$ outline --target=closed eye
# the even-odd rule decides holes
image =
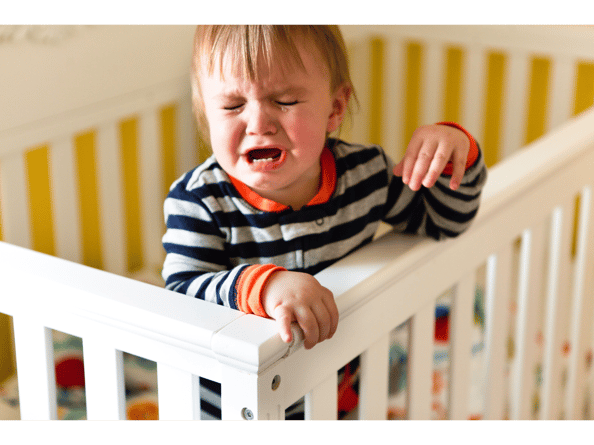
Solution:
[[[287,102],[277,101],[277,104],[281,106],[288,106],[295,105],[299,102],[295,100],[296,101]]]
[[[223,107],[224,110],[231,111],[238,110],[242,105],[243,104],[239,104],[237,105],[227,106]]]

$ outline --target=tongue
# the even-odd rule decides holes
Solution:
[[[275,158],[279,156],[280,156],[280,149],[276,148],[266,148],[264,149],[257,149],[250,152],[249,154],[252,159],[260,159]]]

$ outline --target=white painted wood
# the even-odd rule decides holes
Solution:
[[[103,339],[95,337],[85,337],[83,341],[83,346],[85,377],[85,392],[87,404],[87,420],[121,420],[126,418],[126,407],[124,379],[123,353],[113,348]]]
[[[359,105],[360,106],[354,107],[355,112],[352,121],[346,123],[350,129],[347,134],[349,142],[368,143],[369,139],[368,131],[370,98],[368,82],[369,77],[370,55],[370,39],[367,35],[366,38],[357,41],[349,42],[353,45],[349,47],[351,54],[350,63],[349,67],[352,81],[354,85]]]
[[[57,256],[76,262],[82,262],[79,195],[78,186],[76,179],[75,157],[72,137],[68,136],[53,140],[49,151],[50,167],[51,195],[53,204],[53,215]]]
[[[505,79],[503,115],[503,131],[501,136],[500,159],[507,157],[524,145],[525,139],[527,104],[529,92],[528,87],[530,60],[525,53],[521,53],[513,52],[509,54],[507,69],[505,73]]]
[[[563,342],[566,337],[565,329],[571,295],[569,273],[569,249],[571,237],[571,206],[567,203],[555,208],[552,213],[550,239],[550,251],[546,300],[545,340],[543,366],[542,404],[540,414],[540,419],[557,420],[564,416],[563,398],[561,394],[562,376],[562,355]]]
[[[420,124],[431,124],[443,120],[442,114],[444,97],[444,71],[446,56],[445,58],[444,49],[441,43],[432,41],[426,41],[424,46],[422,68],[422,78],[420,91],[422,96],[420,111],[421,109]]]
[[[272,381],[277,372],[281,375],[281,386],[289,382],[283,382],[284,369],[282,364],[278,367],[274,366],[259,375],[243,372],[228,366],[223,366],[222,373],[221,404],[223,420],[276,420],[283,419],[285,406],[281,405],[283,390],[272,390]]]
[[[102,239],[102,249],[104,261],[104,269],[110,272],[118,274],[124,274],[127,268],[124,211],[122,170],[120,154],[120,145],[118,121],[111,121],[98,128],[96,143],[97,168],[99,196],[99,211],[101,220],[100,227]]]
[[[163,203],[161,199],[163,191],[162,187],[163,181],[163,168],[161,160],[160,140],[161,140],[159,115],[161,111],[157,106],[144,111],[140,116],[139,123],[139,142],[138,153],[140,166],[139,171],[139,181],[142,242],[145,267],[153,268],[162,266],[164,258],[164,251],[161,243],[161,239],[164,233],[163,218]]]
[[[401,41],[393,38],[388,38],[385,43],[385,56],[384,61],[385,71],[383,83],[384,87],[384,100],[383,104],[384,110],[382,117],[383,140],[382,141],[383,147],[394,162],[398,163],[403,156],[406,146],[403,140],[403,134],[402,125],[395,125],[395,122],[402,122],[404,114],[404,74],[402,69],[403,53],[403,46]]]
[[[337,387],[338,389],[337,373],[335,372],[327,377],[311,391],[305,395],[304,405],[305,409],[305,420],[336,420],[338,408],[337,401]]]
[[[540,312],[539,306],[544,288],[544,264],[543,260],[545,256],[544,221],[529,229],[525,230],[522,236],[519,270],[518,297],[518,307],[515,338],[515,358],[511,376],[510,409],[510,418],[514,420],[531,420],[532,396],[535,389],[534,372],[537,358],[534,346],[536,338],[538,323],[537,317]]]
[[[160,86],[172,79],[188,78],[195,26],[86,26],[69,28],[74,32],[66,32],[64,38],[51,43],[33,37],[14,42],[6,41],[0,48],[0,59],[10,62],[11,69],[3,69],[0,75],[0,97],[12,106],[0,109],[0,133],[27,123],[40,122],[46,119],[83,109],[116,97],[124,97],[137,91],[156,86]],[[49,27],[49,35],[54,27]]]
[[[594,206],[592,206],[592,189],[590,184],[582,190],[580,202],[580,210],[573,290],[573,303],[570,328],[570,341],[571,347],[568,370],[568,380],[566,388],[566,406],[568,419],[583,419],[583,411],[586,401],[585,395],[587,391],[586,357],[592,346],[592,321],[594,313],[594,279],[592,273],[586,273],[591,269],[594,262],[594,231],[592,226],[594,219]]]
[[[56,386],[52,337],[52,331],[45,327],[34,317],[22,316],[14,316],[13,323],[18,379],[21,420],[57,420]]]
[[[189,170],[198,164],[198,151],[196,145],[196,139],[197,129],[196,120],[192,110],[191,95],[189,90],[182,96],[178,106],[178,116],[176,129],[177,133],[176,168],[176,179]],[[168,188],[171,184],[167,184]],[[164,218],[161,215],[161,220]]]
[[[159,420],[200,420],[200,392],[199,377],[187,372],[162,363],[158,363],[157,375],[158,381]]]
[[[485,54],[482,48],[474,43],[470,43],[466,49],[464,61],[462,81],[461,89],[462,93],[462,113],[461,122],[470,133],[479,141],[484,141],[484,112],[486,68],[485,58]]]
[[[573,112],[574,95],[567,93],[575,88],[576,62],[566,55],[559,55],[553,58],[550,82],[550,90],[549,103],[547,109],[548,126],[545,129],[550,130],[556,127],[570,118]]]
[[[427,305],[418,311],[412,318],[410,322],[407,383],[408,387],[407,394],[407,411],[409,420],[431,420],[431,398],[432,376],[433,354],[434,350],[433,346],[435,319],[435,303]]]
[[[145,109],[164,103],[172,102],[188,94],[189,84],[187,76],[179,78],[172,78],[164,84],[156,85],[135,91],[128,94],[107,99],[97,103],[93,103],[82,109],[74,109],[59,115],[53,115],[39,122],[26,120],[19,127],[0,132],[0,157],[17,154],[22,151],[23,147],[30,147],[66,136],[74,136],[77,132],[104,125],[109,122],[138,113]]]
[[[386,420],[388,409],[389,356],[390,340],[389,333],[369,347],[360,357],[359,410],[359,420]]]
[[[28,202],[28,191],[26,179],[24,158],[21,154],[6,157],[1,159],[0,169],[1,167],[0,202],[2,209],[2,224],[3,238],[7,242],[24,247],[31,248],[31,239]]]
[[[471,347],[475,289],[475,279],[474,274],[466,274],[457,285],[450,316],[450,352],[451,356],[450,365],[450,376],[449,418],[453,420],[467,420],[469,415],[469,392]]]
[[[510,291],[511,287],[511,275],[512,253],[511,242],[502,248],[497,254],[489,257],[487,263],[487,285],[485,295],[485,354],[486,374],[485,381],[487,381],[485,399],[485,419],[503,419],[505,415],[505,405],[506,389],[505,372],[507,349],[506,351],[507,341]]]

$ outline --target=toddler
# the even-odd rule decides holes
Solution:
[[[421,126],[413,134],[403,159],[395,165],[379,146],[354,145],[329,136],[339,129],[355,95],[351,82],[343,39],[337,26],[243,26],[199,25],[195,34],[192,74],[193,102],[200,129],[212,147],[213,157],[175,181],[165,202],[166,232],[162,240],[167,254],[162,272],[168,289],[246,312],[275,319],[282,339],[291,342],[290,323],[295,322],[303,329],[305,349],[334,336],[339,316],[332,293],[316,280],[313,275],[372,240],[381,220],[400,231],[439,238],[456,236],[467,228],[478,209],[480,193],[486,179],[486,169],[477,143],[462,127],[452,122]]]

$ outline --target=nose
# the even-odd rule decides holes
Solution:
[[[266,104],[257,103],[250,105],[246,127],[246,134],[251,135],[266,135],[275,134],[277,130],[277,123],[271,110],[267,109]]]

